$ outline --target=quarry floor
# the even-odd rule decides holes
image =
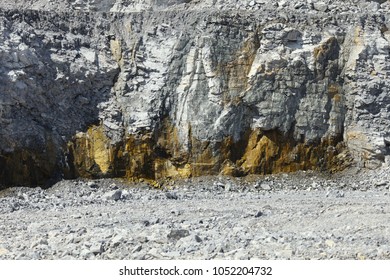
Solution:
[[[0,192],[0,259],[211,259],[390,259],[390,184],[387,168],[373,171],[363,171],[355,170],[348,173],[332,175],[309,172],[239,178],[217,177],[205,177],[165,182],[159,190],[146,182],[134,183],[111,179],[62,181],[48,189],[19,187],[10,188]]]

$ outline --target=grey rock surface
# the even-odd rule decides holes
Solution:
[[[213,0],[86,1],[4,1],[0,4],[0,181],[2,185],[36,184],[52,183],[62,178],[89,177],[181,177],[223,173],[239,174],[267,173],[305,169],[339,169],[352,163],[362,167],[375,168],[387,162],[390,153],[389,72],[389,1],[253,1]]]

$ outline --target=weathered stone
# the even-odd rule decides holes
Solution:
[[[0,247],[0,256],[8,254],[9,252],[6,248]]]
[[[269,184],[265,183],[262,183],[260,187],[261,187],[262,191],[263,190],[269,191],[273,189],[272,188]]]
[[[136,253],[141,251],[142,249],[142,245],[140,245],[136,246],[133,250],[132,253]]]
[[[116,236],[112,238],[111,243],[112,246],[116,247],[120,245],[124,242],[124,237],[121,235],[116,235]]]
[[[276,173],[310,169],[338,171],[354,164],[369,168],[379,167],[390,153],[389,144],[390,113],[388,109],[390,85],[388,81],[390,38],[387,26],[389,6],[386,2],[369,3],[365,1],[250,1],[216,0],[189,1],[181,0],[153,1],[62,1],[58,0],[20,1],[3,0],[0,5],[0,32],[3,39],[0,43],[0,93],[0,113],[0,185],[50,185],[62,178],[126,177],[132,179],[145,178],[150,180],[216,174],[239,176],[252,173]]]
[[[94,244],[90,247],[90,252],[95,255],[96,255],[100,254],[104,252],[104,248],[102,243],[99,242]]]
[[[189,236],[190,234],[188,230],[180,229],[176,229],[178,230],[171,230],[169,234],[167,235],[168,239],[177,240],[178,240],[185,237]]]
[[[322,12],[326,12],[328,8],[328,6],[325,2],[319,1],[317,1],[313,3],[314,10],[315,8],[318,11]]]
[[[265,214],[261,211],[259,211],[255,214],[255,218],[258,218],[264,215]]]
[[[201,243],[203,241],[202,238],[201,238],[197,235],[194,236],[196,242]]]
[[[103,195],[103,199],[108,200],[112,200],[116,201],[120,200],[122,195],[122,191],[118,189],[119,190],[113,190],[108,192]]]
[[[178,198],[177,194],[173,192],[166,192],[165,195],[167,199],[170,199],[177,200]]]

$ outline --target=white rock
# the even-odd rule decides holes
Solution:
[[[328,8],[328,6],[325,2],[319,1],[318,2],[314,2],[313,5],[314,9],[321,12],[326,12]]]

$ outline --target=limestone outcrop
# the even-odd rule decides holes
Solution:
[[[373,168],[385,163],[390,152],[389,31],[389,1],[244,1],[224,0],[74,1],[5,1],[0,4],[0,181],[2,185],[28,184],[32,185],[50,183],[61,178],[88,177],[118,177],[155,179],[220,174],[239,176],[251,173],[269,173],[313,169],[336,171],[352,165]]]

